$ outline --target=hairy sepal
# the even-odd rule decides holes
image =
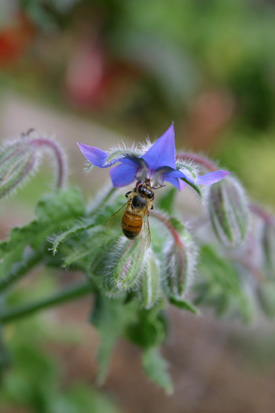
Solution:
[[[198,185],[196,185],[196,181],[198,177],[198,167],[191,162],[184,162],[180,160],[176,160],[176,166],[178,170],[179,170],[187,176],[187,179],[182,179],[182,181],[183,181],[196,191],[200,198],[202,198],[202,193]]]
[[[125,147],[123,148],[118,147],[111,149],[109,152],[105,162],[107,164],[115,160],[119,161],[119,159],[126,157],[134,158],[138,158],[140,154],[135,150],[133,149],[128,149]]]
[[[177,159],[176,164],[177,169],[184,173],[185,175],[193,181],[197,181],[196,180],[198,176],[198,167],[191,162],[189,162],[189,163],[178,160]]]
[[[243,242],[247,234],[249,226],[249,213],[248,206],[244,190],[237,180],[234,178],[230,177],[213,185],[209,188],[207,204],[208,206],[208,211],[214,232],[219,241],[226,247],[236,247]]]
[[[141,299],[143,306],[147,309],[152,308],[159,298],[161,290],[160,287],[160,283],[159,264],[157,259],[153,253],[150,250],[147,254],[145,268],[141,283]]]
[[[2,198],[9,194],[24,183],[28,177],[29,177],[36,171],[38,163],[39,157],[34,147],[22,139],[18,141],[7,143],[1,148],[0,157],[0,198]]]
[[[144,262],[146,247],[141,237],[140,237],[135,240],[129,240],[122,236],[118,241],[110,254],[106,257],[105,274],[104,285],[106,293],[111,296],[121,292],[127,291],[136,287],[142,274],[143,274],[145,261]]]
[[[167,243],[165,253],[165,273],[163,279],[164,283],[164,287],[169,297],[177,298],[177,299],[181,298],[191,284],[197,255],[197,251],[193,242],[190,234],[184,225],[178,220],[172,217],[169,221],[175,230],[173,239]]]

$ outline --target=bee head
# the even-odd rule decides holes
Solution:
[[[154,192],[152,188],[151,189],[150,181],[146,181],[145,183],[139,183],[136,189],[137,193],[146,197],[151,200],[155,199],[154,198]]]

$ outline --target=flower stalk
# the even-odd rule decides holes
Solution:
[[[20,306],[0,314],[0,323],[5,324],[12,322],[30,315],[39,311],[45,309],[58,305],[62,304],[68,301],[74,300],[91,293],[92,286],[90,281],[86,281],[77,283],[50,296],[38,301],[24,305]]]
[[[65,186],[67,179],[67,172],[66,161],[65,157],[64,152],[59,144],[51,139],[47,138],[42,138],[39,137],[35,138],[29,139],[29,144],[34,146],[35,148],[40,149],[48,149],[53,153],[56,163],[57,170],[56,173],[56,188],[62,188]]]
[[[1,292],[5,291],[8,287],[19,280],[23,277],[40,262],[43,256],[44,255],[40,252],[34,251],[29,253],[29,254],[23,262],[19,263],[18,264],[15,269],[14,269],[8,274],[0,278],[0,292]]]
[[[266,224],[270,225],[274,225],[275,223],[275,217],[260,206],[258,204],[250,203],[249,206],[250,211],[255,215],[262,219]]]

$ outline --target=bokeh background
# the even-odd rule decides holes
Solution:
[[[263,203],[274,210],[275,194],[273,182],[275,178],[275,3],[267,0],[1,0],[0,6],[0,139],[13,137],[31,128],[55,136],[66,149],[70,170],[70,183],[82,187],[87,201],[108,180],[108,172],[95,170],[87,177],[83,172],[83,157],[75,146],[78,141],[105,149],[121,140],[128,143],[158,137],[175,121],[177,148],[202,152],[220,161],[221,166],[234,172],[242,181],[251,199]],[[236,320],[215,320],[209,312],[200,318],[170,310],[171,338],[163,350],[170,363],[175,386],[175,395],[167,397],[144,376],[139,363],[139,351],[122,340],[117,347],[106,384],[99,388],[96,382],[96,351],[99,340],[97,333],[88,322],[92,301],[85,299],[8,326],[3,333],[7,346],[5,359],[1,365],[0,410],[6,413],[43,412],[47,413],[110,412],[234,413],[251,412],[269,413],[274,411],[275,353],[275,338],[274,323],[264,321],[260,314],[251,326],[245,326]],[[3,240],[12,226],[23,224],[33,217],[36,201],[51,188],[53,177],[50,163],[44,160],[39,173],[12,198],[1,203],[0,233]],[[82,276],[71,272],[57,273],[39,268],[11,294],[10,301],[19,302],[40,296]]]

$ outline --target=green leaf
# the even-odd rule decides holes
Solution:
[[[200,272],[202,272],[205,278],[215,286],[220,286],[225,293],[237,295],[242,292],[242,287],[238,273],[235,268],[231,261],[220,255],[213,247],[204,245],[201,250],[199,268]]]
[[[31,247],[32,250],[39,251],[43,248],[48,237],[54,232],[67,228],[70,223],[84,216],[85,210],[83,199],[79,190],[75,188],[65,189],[46,196],[38,203],[36,210],[37,219],[22,227],[12,229],[8,240],[0,243],[0,274],[4,276],[11,271],[14,265],[22,260],[26,247]]]
[[[220,252],[216,251],[212,246],[202,246],[198,270],[203,279],[197,283],[194,288],[197,293],[195,301],[196,305],[203,304],[211,306],[215,308],[217,315],[221,315],[234,316],[238,315],[242,317],[245,322],[250,321],[255,314],[255,304],[253,300],[253,295],[247,287],[250,283],[245,278],[246,274],[240,272],[239,268],[235,266],[233,262],[226,257],[222,256]]]
[[[59,245],[74,235],[79,234],[84,231],[85,231],[94,225],[94,221],[90,220],[84,220],[79,223],[74,225],[68,230],[58,235],[54,235],[52,239],[49,241],[51,241],[53,245],[51,249],[53,252],[54,256],[57,252]]]
[[[82,194],[79,188],[71,188],[60,190],[55,193],[46,195],[38,204],[36,209],[36,213],[38,221],[45,222],[58,222],[60,218],[65,219],[67,218],[71,219],[76,218],[85,214],[85,207]]]
[[[150,379],[156,384],[161,387],[165,390],[167,394],[173,394],[173,386],[171,378],[168,372],[168,362],[164,359],[156,348],[151,348],[143,352],[142,358],[142,363],[144,370]]]
[[[195,314],[199,314],[200,313],[198,308],[191,303],[185,300],[173,297],[169,297],[169,302],[173,305],[179,308],[179,309],[183,309],[191,312]]]
[[[99,332],[101,341],[100,347],[98,353],[98,360],[99,366],[98,377],[98,381],[101,385],[105,381],[113,350],[120,336],[122,336],[127,326],[137,320],[137,301],[132,301],[127,304],[125,304],[123,299],[110,299],[98,292],[96,296],[95,306],[92,313],[91,319],[91,323],[96,326]]]
[[[162,310],[163,303],[162,301],[149,310],[144,309],[140,309],[138,313],[138,318],[135,322],[128,326],[126,332],[127,338],[131,341],[136,345],[142,348],[148,348],[155,347],[163,343],[167,335],[167,321],[165,316]]]
[[[63,266],[67,267],[76,262],[84,259],[88,254],[90,257],[89,262],[91,262],[94,256],[100,253],[99,249],[103,248],[102,243],[102,239],[104,239],[104,228],[101,226],[95,226],[89,229],[89,231],[78,234],[78,231],[73,234],[78,236],[70,241],[70,246],[68,250],[67,245],[64,247],[65,253],[65,257]]]

